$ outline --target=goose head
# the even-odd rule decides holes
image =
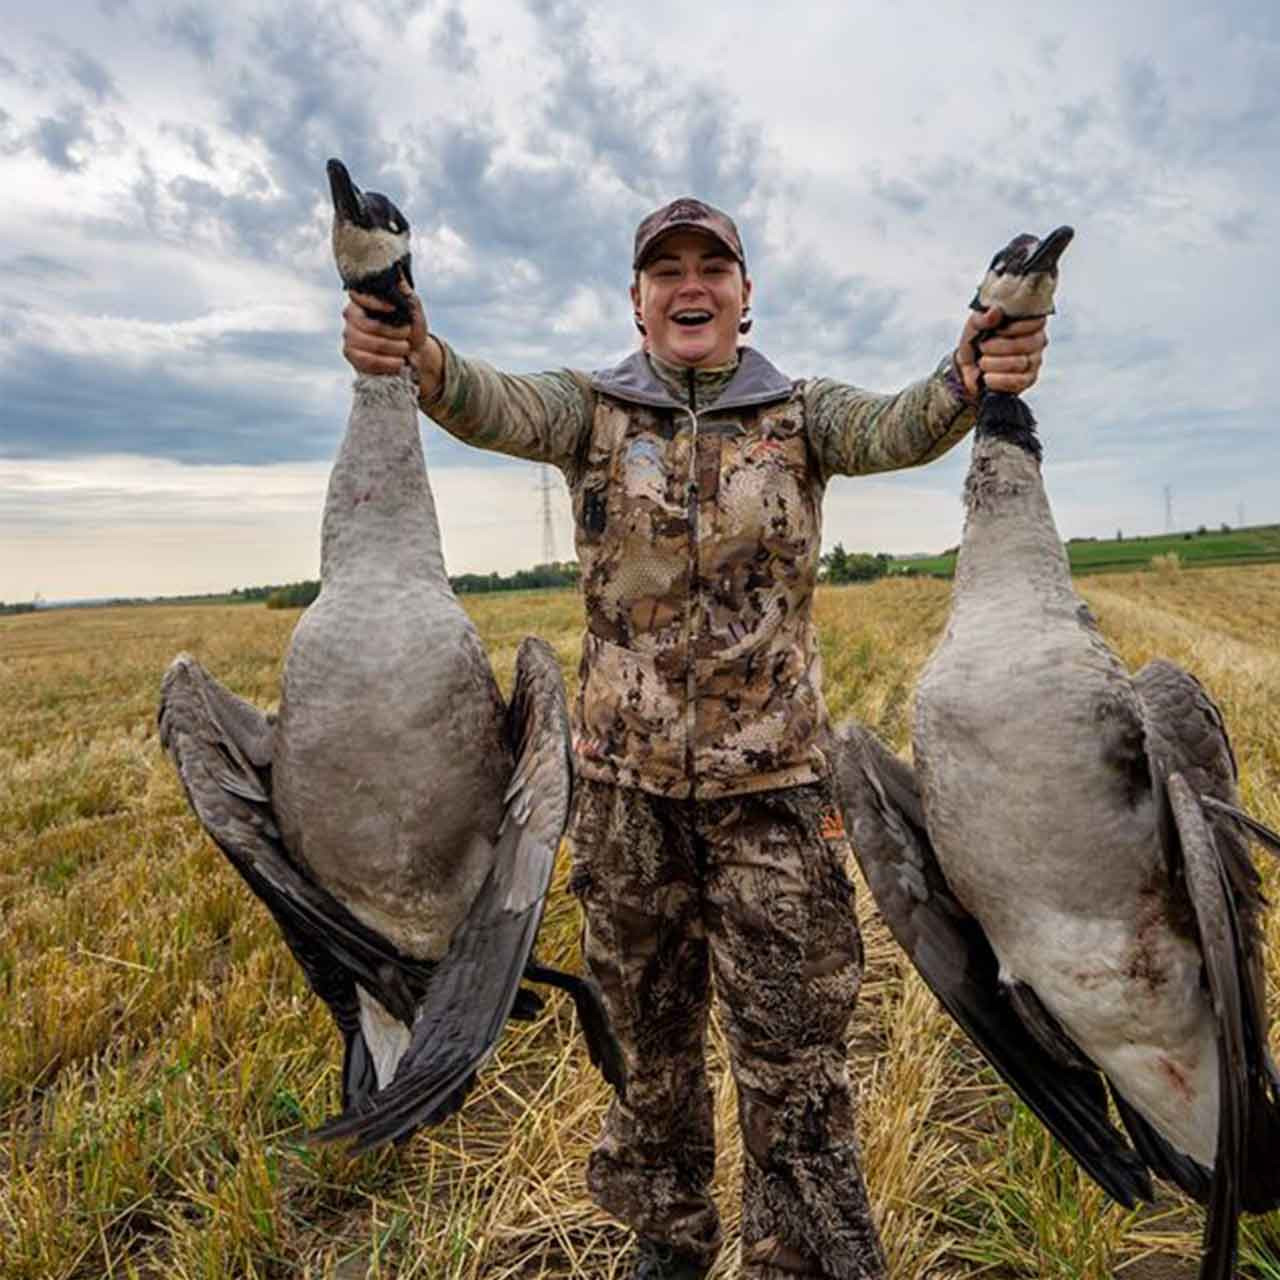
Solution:
[[[326,165],[334,209],[332,243],[336,265],[344,287],[375,295],[402,308],[403,299],[398,290],[401,277],[412,287],[409,222],[393,202],[379,192],[363,192],[353,183],[345,166],[338,159],[330,159]],[[390,319],[393,324],[404,320]]]
[[[1046,316],[1054,312],[1053,299],[1058,277],[1057,262],[1073,238],[1074,230],[1069,226],[1060,226],[1042,239],[1029,234],[1020,234],[994,256],[971,304],[975,311],[998,305],[1007,320]]]

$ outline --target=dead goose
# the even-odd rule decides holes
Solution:
[[[1076,592],[1042,485],[1034,420],[1018,397],[987,394],[980,409],[966,491],[966,519],[948,628],[918,684],[913,740],[918,776],[857,725],[837,729],[833,747],[849,828],[877,905],[925,979],[998,1070],[1106,1191],[1124,1205],[1151,1196],[1149,1169],[1208,1205],[1201,1280],[1227,1280],[1232,1273],[1238,1213],[1280,1205],[1280,1082],[1268,1052],[1260,935],[1263,900],[1242,827],[1279,850],[1280,837],[1238,811],[1235,765],[1219,711],[1198,681],[1169,662],[1154,661],[1131,678],[1108,647]],[[1020,236],[995,258],[973,305],[999,304],[1009,320],[1050,311],[1058,257],[1072,236],[1064,227],[1042,241]],[[1133,1146],[1108,1122],[1105,1080]]]
[[[519,648],[512,701],[505,708],[477,633],[449,587],[419,435],[415,387],[405,375],[357,378],[348,428],[331,474],[322,524],[322,592],[295,629],[286,657],[278,718],[269,717],[223,688],[189,656],[179,655],[164,678],[159,717],[161,735],[199,820],[274,917],[314,991],[326,1001],[344,1038],[343,1115],[317,1131],[322,1138],[350,1137],[358,1149],[394,1140],[455,1110],[512,1011],[528,1013],[539,1003],[520,978],[559,985],[573,993],[592,1056],[610,1080],[621,1085],[620,1056],[592,983],[531,964],[531,952],[570,798],[569,726],[560,671],[548,645],[528,637]],[[410,271],[408,222],[385,196],[358,191],[340,162],[330,161],[334,251],[344,285],[401,302],[398,283]]]

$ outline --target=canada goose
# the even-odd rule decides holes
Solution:
[[[357,1150],[399,1138],[456,1110],[512,1011],[528,1016],[540,1003],[520,978],[560,985],[573,995],[593,1059],[612,1083],[622,1085],[621,1060],[593,983],[531,964],[532,948],[570,800],[569,726],[561,675],[551,649],[532,637],[519,646],[513,695],[505,707],[477,633],[449,586],[418,430],[415,388],[406,374],[357,377],[348,428],[331,474],[322,525],[321,593],[293,632],[284,667],[279,715],[271,718],[221,687],[192,657],[178,656],[163,680],[159,729],[193,807],[212,837],[273,915],[313,989],[326,1001],[344,1038],[343,1113],[312,1136],[351,1138]],[[383,195],[360,193],[336,159],[328,167],[334,206],[334,251],[344,285],[400,301],[399,279],[409,279],[409,231],[405,218]]]
[[[1238,811],[1235,764],[1220,713],[1198,681],[1169,662],[1154,661],[1130,678],[1072,587],[1068,564],[1042,485],[1034,420],[1018,397],[986,394],[979,409],[950,621],[918,684],[913,732],[915,774],[864,730],[845,724],[834,734],[835,765],[854,845],[881,913],[928,983],[997,1069],[1105,1190],[1126,1206],[1152,1195],[1148,1170],[1169,1179],[1208,1206],[1201,1280],[1229,1280],[1235,1255],[1237,1216],[1280,1205],[1280,1082],[1268,1052],[1260,935],[1263,902],[1243,828],[1280,850],[1280,837]],[[1072,236],[1064,227],[1042,241],[1020,236],[995,258],[973,306],[1000,305],[1009,320],[1050,311],[1058,257]],[[1133,1146],[1108,1122],[1105,1080]]]

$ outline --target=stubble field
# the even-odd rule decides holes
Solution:
[[[0,622],[0,1280],[275,1277],[621,1280],[627,1238],[585,1199],[581,1172],[608,1095],[588,1065],[565,1000],[554,995],[538,1023],[511,1026],[460,1117],[394,1151],[358,1158],[298,1141],[337,1105],[338,1038],[265,915],[195,822],[155,736],[154,710],[161,673],[176,651],[190,650],[230,687],[265,708],[275,705],[282,656],[297,615],[250,606],[158,607],[34,614]],[[1063,1158],[976,1057],[896,951],[863,890],[859,903],[869,959],[850,1049],[867,1175],[895,1278],[976,1276],[1156,1280],[1194,1276],[1200,1211],[1172,1193],[1140,1214],[1117,1210]],[[1233,735],[1247,808],[1280,828],[1280,566],[1091,578],[1077,584],[1131,668],[1160,653],[1188,667],[1213,690]],[[913,683],[947,616],[949,583],[886,581],[819,593],[827,697],[834,719],[853,714],[905,752]],[[520,636],[534,631],[554,645],[573,688],[581,618],[580,600],[569,592],[468,600],[505,688]],[[721,1140],[717,1185],[732,1243],[738,1160],[733,1091],[718,1030],[713,1031]],[[539,946],[543,958],[577,968],[577,923],[560,866]],[[1245,1228],[1242,1274],[1280,1280],[1280,1214]],[[1272,1018],[1280,1016],[1280,909],[1267,932]],[[734,1275],[734,1250],[727,1247],[713,1280]],[[1280,896],[1280,866],[1262,867],[1273,897]]]

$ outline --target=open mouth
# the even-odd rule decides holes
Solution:
[[[694,328],[710,322],[712,318],[711,312],[704,310],[685,310],[674,314],[672,318],[673,322],[681,327]]]

